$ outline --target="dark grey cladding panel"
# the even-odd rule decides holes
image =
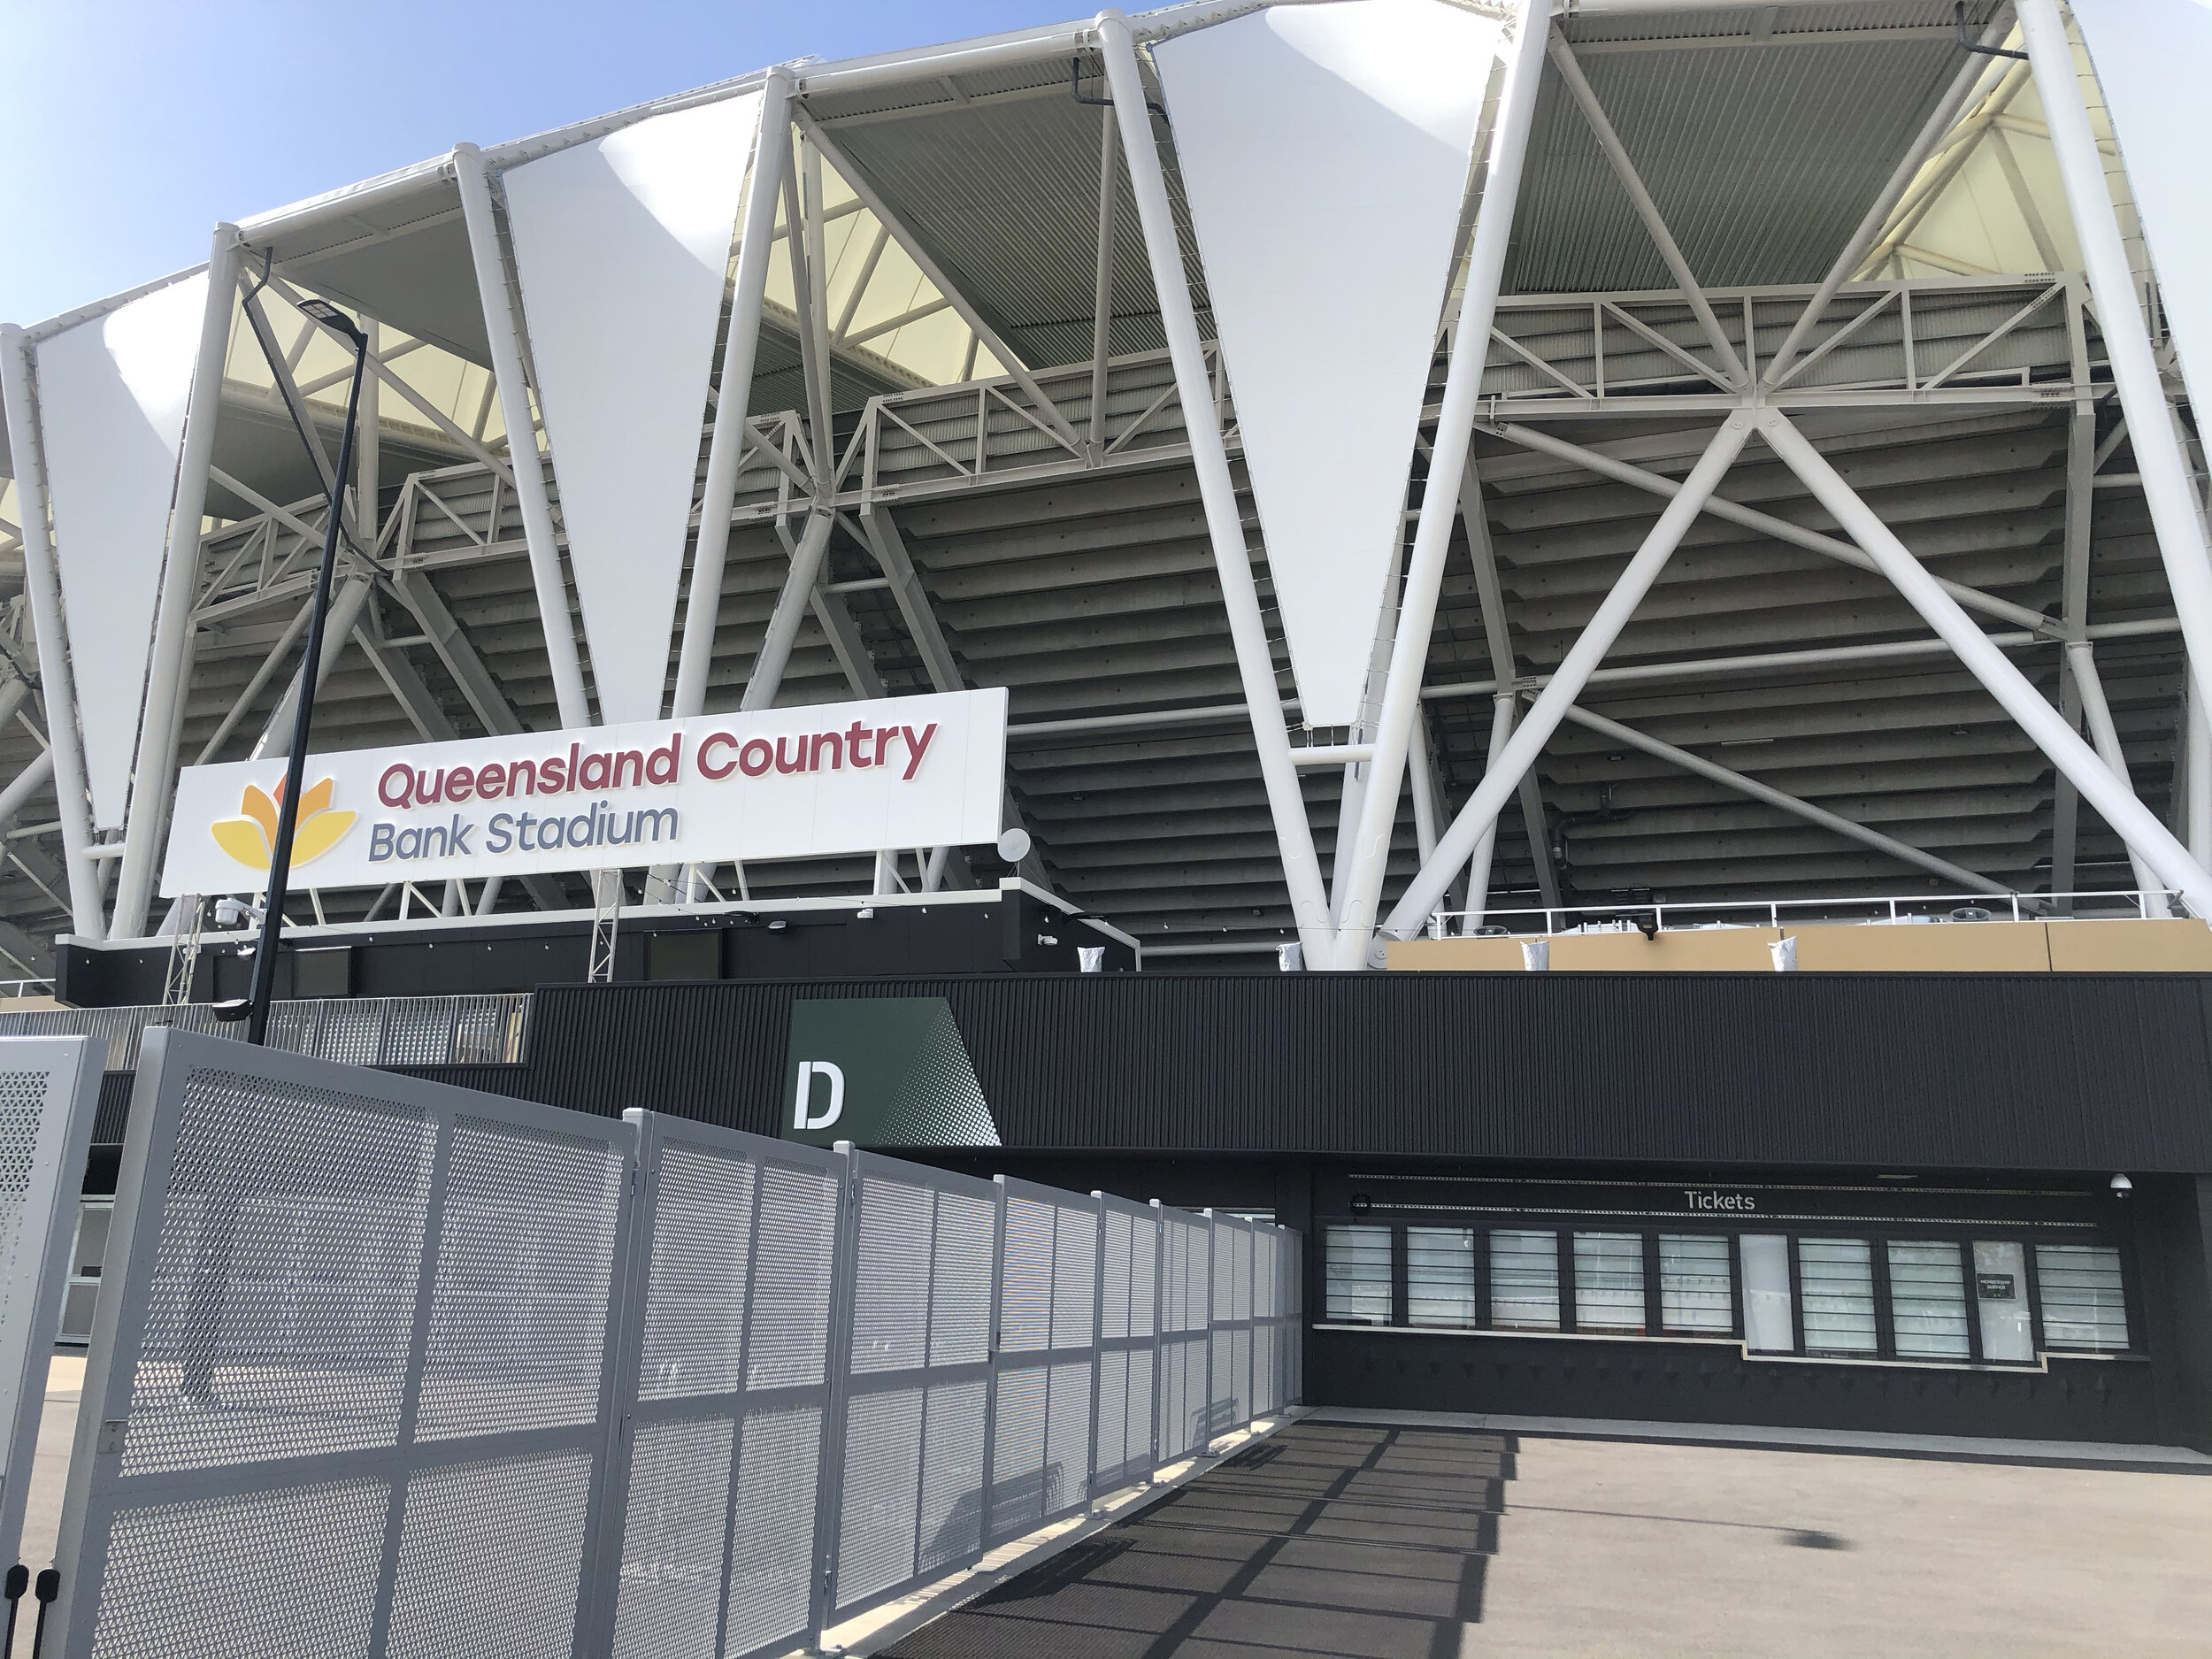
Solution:
[[[2189,975],[1187,975],[1148,974],[557,987],[539,993],[526,1093],[552,1103],[610,1113],[636,1105],[774,1134],[791,1000],[802,996],[941,995],[949,999],[1007,1147],[1071,1149],[1324,1152],[1574,1160],[2032,1170],[2212,1171],[2212,979]]]

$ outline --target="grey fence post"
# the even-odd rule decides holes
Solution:
[[[1202,1456],[1210,1450],[1215,1433],[1212,1409],[1215,1402],[1214,1368],[1217,1328],[1220,1321],[1218,1276],[1219,1256],[1218,1223],[1214,1210],[1209,1207],[1200,1212],[1207,1223],[1205,1230],[1207,1261],[1205,1278],[1206,1317],[1204,1346],[1205,1363],[1201,1440],[1195,1452]]]
[[[995,1203],[987,1342],[988,1366],[986,1395],[981,1487],[979,1502],[980,1546],[987,1551],[991,1548],[993,1501],[996,1484],[997,1414],[1002,1344],[1003,1281],[1007,1213],[1006,1176],[1000,1174],[993,1177]]]
[[[812,1585],[810,1590],[808,1637],[810,1648],[818,1650],[833,1613],[833,1589],[837,1562],[847,1432],[846,1416],[851,1360],[860,1196],[852,1142],[840,1141],[833,1147],[845,1164],[838,1186],[840,1210],[833,1256],[830,1313],[825,1363],[826,1391],[821,1462],[818,1472]]]
[[[1150,1413],[1150,1440],[1147,1480],[1149,1485],[1161,1465],[1161,1420],[1164,1394],[1164,1310],[1166,1233],[1161,1201],[1155,1199],[1149,1202],[1150,1218],[1154,1228],[1154,1284],[1152,1300],[1152,1357],[1153,1405]]]
[[[1094,1502],[1100,1490],[1099,1439],[1103,1407],[1102,1393],[1104,1372],[1102,1362],[1104,1340],[1106,1243],[1108,1209],[1103,1192],[1094,1188],[1091,1193],[1096,1213],[1094,1274],[1094,1294],[1088,1472],[1086,1484],[1087,1501]],[[1123,1416],[1126,1416],[1126,1355],[1125,1351]]]

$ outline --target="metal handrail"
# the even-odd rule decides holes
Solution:
[[[273,1006],[267,1047],[317,1057],[380,1066],[520,1063],[526,1054],[531,993],[419,997],[319,999],[280,1002]],[[107,1071],[134,1071],[145,1031],[165,1026],[224,1038],[243,1038],[242,1023],[218,1019],[208,1004],[0,1011],[0,1035],[87,1035],[105,1041]]]
[[[2072,909],[2078,901],[2124,901],[2141,920],[2187,915],[2177,892],[2138,889],[2002,895],[1976,894],[1688,902],[1624,903],[1434,912],[1427,933],[1432,939],[1463,937],[1468,921],[1487,927],[1507,918],[1541,918],[1540,928],[1507,928],[1507,933],[1553,934],[1576,931],[1646,931],[1632,918],[1650,916],[1654,931],[1683,931],[1701,924],[1669,924],[1669,916],[1763,913],[1765,926],[1780,927],[1785,911],[1827,910],[1862,906],[1878,908],[1873,916],[1819,918],[1850,925],[1888,924],[1918,920],[1928,908],[2008,910],[2010,921],[2119,919],[2109,914],[2083,918]],[[1586,918],[1586,921],[1562,928],[1562,918]],[[1732,925],[1708,921],[1703,926]]]

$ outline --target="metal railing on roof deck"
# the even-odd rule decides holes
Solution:
[[[1860,925],[2039,920],[2162,919],[2189,915],[2177,893],[2154,890],[2107,890],[2052,894],[1974,894],[1664,903],[1661,902],[1434,912],[1429,920],[1428,937],[1437,939],[1471,936],[1471,927],[1495,935],[1678,931],[1736,926],[1781,926],[1786,919]],[[1505,926],[1505,918],[1538,918],[1536,926]]]
[[[525,1056],[531,996],[530,993],[400,998],[365,998],[287,1001],[273,1005],[268,1033],[268,1047],[313,1056],[372,1066],[519,1063]],[[207,1003],[9,1011],[0,1012],[0,1035],[88,1035],[106,1041],[105,1071],[134,1071],[142,1036],[148,1028],[167,1026],[223,1038],[243,1039],[244,1023],[219,1020]]]

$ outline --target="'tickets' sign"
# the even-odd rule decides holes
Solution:
[[[993,841],[1001,831],[1008,694],[992,689],[311,756],[292,860],[295,884],[329,888],[538,872],[817,856]],[[187,768],[180,772],[162,888],[165,896],[251,892],[265,884],[285,766],[281,758]]]

